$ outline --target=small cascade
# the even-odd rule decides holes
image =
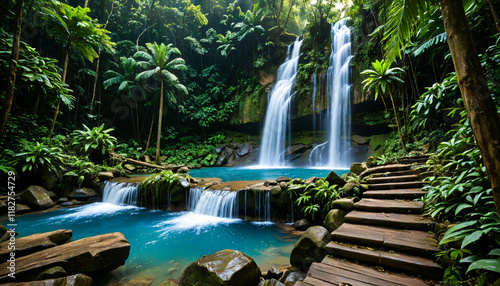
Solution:
[[[292,92],[295,84],[297,74],[300,49],[303,40],[297,39],[294,44],[289,46],[286,61],[280,66],[278,70],[276,83],[268,95],[268,104],[260,148],[259,165],[268,166],[283,166],[288,165],[284,158],[286,143],[286,135],[291,132],[290,119],[290,104],[294,93]]]
[[[188,209],[194,213],[199,214],[225,218],[238,218],[238,202],[237,197],[238,193],[233,191],[209,190],[204,190],[204,188],[191,188],[190,193],[190,197],[188,203]]]
[[[105,186],[103,192],[103,203],[108,203],[116,205],[130,205],[137,206],[138,196],[138,188],[139,184],[135,183],[105,182]]]
[[[328,156],[327,166],[335,168],[348,168],[351,163],[350,145],[351,127],[351,121],[350,100],[351,94],[350,73],[349,65],[352,58],[351,51],[351,32],[350,28],[346,26],[346,18],[332,25],[331,30],[332,44],[332,48],[327,75],[327,97],[329,102],[327,129],[329,131],[327,152]]]
[[[263,221],[267,222],[271,221],[271,217],[270,192],[256,192],[255,203],[255,219],[256,221],[263,222]]]

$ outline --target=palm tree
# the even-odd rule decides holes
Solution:
[[[258,8],[257,3],[254,7],[253,12],[249,10],[244,13],[240,12],[240,16],[243,16],[243,21],[235,24],[233,28],[238,29],[236,36],[238,36],[238,41],[242,41],[250,35],[251,35],[255,38],[252,42],[252,50],[254,63],[256,59],[255,54],[255,41],[258,41],[258,31],[262,32],[262,33],[266,31],[264,27],[260,24],[264,17],[263,10]]]
[[[87,60],[91,61],[99,56],[94,49],[94,45],[113,53],[115,43],[113,43],[108,35],[109,31],[103,28],[90,17],[86,14],[90,12],[90,8],[75,7],[53,0],[50,3],[50,8],[45,8],[43,13],[53,20],[53,25],[50,25],[49,32],[65,38],[62,66],[63,68],[61,79],[64,84],[66,80],[68,61],[69,48],[72,46],[82,54]],[[53,122],[48,137],[50,139],[54,130],[61,103],[61,99],[57,99]]]
[[[488,177],[491,183],[492,192],[497,212],[500,214],[500,164],[500,150],[499,146],[500,134],[500,116],[495,107],[479,58],[471,32],[468,19],[465,13],[463,2],[458,0],[441,0],[440,4],[445,30],[455,69],[459,86],[470,123],[473,132],[485,165]],[[421,0],[409,0],[399,1],[393,0],[390,5],[387,26],[384,37],[387,41],[386,50],[386,56],[390,59],[400,55],[403,47],[409,42],[420,16],[426,11],[429,1]]]
[[[139,143],[141,142],[140,138],[139,117],[139,110],[137,109],[135,116],[135,123],[134,120],[134,107],[137,107],[137,103],[138,99],[143,100],[145,93],[144,88],[141,87],[136,79],[137,72],[139,67],[137,61],[133,58],[120,57],[121,64],[119,67],[120,71],[110,70],[105,73],[108,79],[103,82],[104,89],[107,89],[112,86],[118,85],[117,92],[124,95],[133,102],[133,106],[130,107],[132,120],[133,129]]]
[[[180,51],[171,44],[167,45],[163,44],[159,45],[156,43],[147,43],[146,46],[149,52],[139,51],[134,54],[134,57],[145,59],[137,63],[141,67],[147,68],[146,70],[140,73],[136,77],[137,80],[144,80],[153,79],[160,82],[160,95],[159,112],[157,138],[157,146],[155,163],[160,165],[160,147],[161,131],[163,111],[164,91],[171,102],[176,102],[176,93],[180,92],[186,94],[187,94],[187,90],[185,86],[179,83],[178,77],[174,74],[176,73],[187,70],[184,60],[181,58],[177,58],[170,60],[171,56],[176,54],[180,55]]]
[[[375,94],[375,100],[380,96],[384,102],[384,106],[385,104],[384,96],[385,94],[389,95],[393,108],[396,122],[398,130],[398,134],[403,148],[406,153],[406,146],[402,135],[400,118],[395,105],[395,101],[393,96],[392,91],[393,86],[397,83],[404,83],[404,81],[397,76],[404,71],[400,68],[390,68],[391,62],[385,60],[377,61],[372,62],[373,69],[368,69],[360,73],[368,76],[362,83],[363,85],[363,90],[374,90]],[[387,113],[387,106],[386,111]]]

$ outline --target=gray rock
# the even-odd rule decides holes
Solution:
[[[252,147],[250,144],[246,143],[241,145],[239,145],[239,150],[238,148],[237,152],[240,157],[242,157],[246,155],[251,151]]]
[[[189,168],[185,166],[180,167],[177,171],[177,173],[184,174],[189,173]]]
[[[265,186],[274,186],[278,185],[278,182],[274,180],[266,180],[264,183]]]
[[[351,140],[360,145],[363,145],[368,143],[367,139],[365,139],[367,138],[359,135],[352,135],[351,138]]]
[[[327,229],[321,226],[314,226],[307,229],[302,235],[295,245],[293,249],[290,257],[290,261],[291,265],[295,266],[304,271],[307,271],[313,262],[319,262],[326,256],[325,247],[330,240],[331,239],[330,234]]]
[[[114,178],[114,176],[112,172],[99,172],[98,175],[99,180],[104,181],[109,180],[113,178]]]
[[[54,203],[48,194],[46,189],[40,186],[31,185],[25,190],[21,193],[20,198],[25,202],[31,207],[38,209],[46,209],[54,206]]]
[[[50,279],[55,279],[60,278],[68,276],[67,275],[66,271],[61,266],[57,266],[48,269],[44,271],[38,276],[36,280],[38,281]]]
[[[16,203],[16,214],[22,214],[27,213],[31,211],[31,208],[26,205],[22,204]]]
[[[279,183],[284,182],[286,183],[292,180],[293,179],[283,176],[280,177],[275,180],[275,181]]]
[[[306,218],[302,218],[304,219],[297,220],[294,224],[295,229],[298,230],[305,230],[311,226],[311,222]]]
[[[221,285],[228,286],[256,286],[262,273],[259,268],[252,258],[238,251],[225,249],[213,254],[204,256],[189,265],[184,271],[180,280],[179,285],[184,286],[191,286],[203,281],[204,286],[217,286]]]
[[[323,223],[330,233],[337,229],[338,228],[343,224],[345,215],[347,214],[347,212],[339,209],[331,209],[325,218],[323,222]]]
[[[91,198],[99,196],[98,195],[98,194],[95,190],[87,188],[76,188],[78,189],[74,189],[69,195],[69,198],[74,199],[81,201],[85,201]]]
[[[347,182],[342,189],[342,193],[343,192],[345,196],[352,196],[354,189],[354,188],[356,185],[356,184],[352,182]]]
[[[275,267],[273,267],[269,269],[265,275],[264,273],[263,277],[266,279],[277,279],[279,280],[283,275],[285,271],[284,269],[279,269]]]
[[[292,286],[298,281],[303,281],[306,277],[306,273],[299,271],[292,271],[290,272],[285,274],[284,279],[283,279],[280,281],[286,285],[284,286]]]
[[[339,199],[332,202],[332,208],[334,208],[341,209],[346,211],[350,211],[354,209],[354,203],[352,199],[346,198],[342,198],[344,199]]]
[[[268,279],[264,280],[261,280],[258,285],[259,286],[284,286],[286,285],[282,283],[275,279]]]
[[[286,182],[280,182],[279,185],[282,190],[286,190],[288,186]]]
[[[364,171],[368,169],[367,163],[365,162],[361,163],[353,163],[350,168],[350,173],[352,173],[358,175],[359,175]]]
[[[330,186],[335,184],[341,187],[345,185],[346,184],[345,180],[340,177],[333,171],[331,171],[328,175],[325,180],[329,182]]]

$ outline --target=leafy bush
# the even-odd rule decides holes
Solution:
[[[84,130],[74,130],[70,137],[72,142],[71,145],[79,152],[86,153],[90,154],[90,158],[99,163],[103,162],[103,155],[109,154],[110,151],[112,151],[117,141],[117,139],[109,134],[113,129],[112,128],[104,130],[104,124],[100,125],[102,126],[97,127],[89,128],[85,125],[83,125]],[[101,155],[97,154],[93,151],[101,152]]]
[[[329,185],[329,182],[319,179],[316,183],[305,186],[301,185],[291,184],[289,187],[292,199],[296,199],[294,203],[297,207],[301,207],[301,212],[304,216],[310,218],[312,222],[321,219],[330,211],[333,201],[341,197],[342,195],[341,188],[337,185]]]
[[[64,164],[65,155],[62,154],[62,148],[55,146],[50,146],[45,143],[41,142],[31,142],[25,141],[21,150],[21,153],[16,154],[14,157],[13,164],[16,169],[20,169],[22,172],[31,171],[36,172],[40,171],[44,167],[53,172],[56,173],[62,164]]]
[[[96,177],[100,169],[92,162],[85,158],[76,158],[71,162],[69,163],[70,171],[66,172],[63,176],[63,180],[68,187],[71,188],[75,186],[81,187],[84,181],[89,181]]]

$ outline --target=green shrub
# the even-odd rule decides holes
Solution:
[[[56,146],[50,146],[43,142],[31,142],[25,141],[21,149],[21,153],[16,154],[12,163],[15,168],[23,172],[30,171],[37,172],[41,170],[42,168],[46,168],[52,172],[56,173],[61,167],[64,163],[65,156],[63,153],[61,148]]]

